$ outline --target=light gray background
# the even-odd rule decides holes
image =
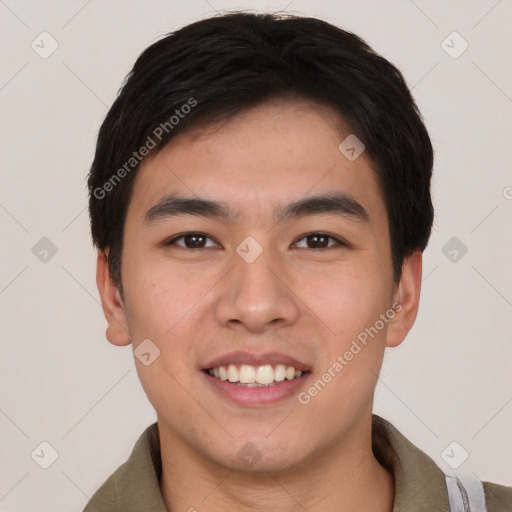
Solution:
[[[423,292],[418,321],[403,346],[388,350],[376,396],[376,412],[387,418],[443,468],[449,468],[441,454],[453,440],[460,444],[447,454],[457,460],[465,449],[470,455],[461,467],[489,480],[512,486],[512,388],[511,384],[512,272],[512,172],[511,116],[512,110],[512,1],[490,1],[264,1],[256,2],[217,0],[159,1],[30,1],[0,0],[1,30],[1,68],[0,73],[2,186],[0,190],[1,262],[0,289],[1,326],[0,413],[1,443],[0,511],[79,510],[108,475],[128,456],[137,436],[156,418],[138,381],[130,347],[114,348],[104,338],[105,323],[95,283],[95,255],[89,239],[85,177],[92,160],[97,130],[135,58],[148,45],[177,27],[224,10],[251,8],[317,16],[359,34],[403,71],[425,118],[436,152],[433,192],[436,210],[435,231],[425,254]],[[455,60],[440,45],[455,30],[469,43],[469,48]],[[59,251],[44,263],[31,250],[42,237],[48,237]],[[469,249],[454,263],[441,250],[455,236]],[[50,41],[39,36],[45,30],[58,42],[58,49],[45,60],[31,48],[32,41],[48,50]],[[49,462],[50,449],[39,444],[46,440],[59,454],[49,469],[42,469],[30,456],[35,448],[38,463]],[[452,52],[462,49],[461,40],[447,39]]]

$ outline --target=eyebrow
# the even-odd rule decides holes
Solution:
[[[172,194],[165,197],[147,211],[144,218],[144,222],[148,223],[166,218],[184,215],[190,215],[214,218],[229,219],[237,216],[226,203],[197,197],[185,197]]]
[[[351,196],[345,193],[338,192],[336,193],[305,197],[278,209],[276,216],[278,222],[290,218],[318,214],[332,214],[344,217],[354,221],[369,222],[369,214],[363,206]]]
[[[279,206],[273,214],[277,223],[292,218],[310,215],[332,214],[360,222],[369,222],[369,215],[365,208],[350,195],[342,192],[326,194],[305,197],[283,206]],[[149,224],[156,221],[183,215],[189,215],[228,220],[234,220],[239,215],[227,203],[196,197],[186,197],[173,194],[166,196],[148,210],[144,217],[144,223]]]

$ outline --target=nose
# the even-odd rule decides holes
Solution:
[[[234,267],[222,282],[222,287],[216,307],[216,313],[219,323],[226,327],[238,328],[242,326],[251,333],[260,333],[275,328],[289,326],[296,322],[300,313],[299,302],[290,285],[283,264],[280,265],[276,257],[272,258],[269,251],[264,251],[255,261],[248,263],[236,254],[234,258]]]

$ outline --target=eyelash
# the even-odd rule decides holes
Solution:
[[[311,236],[318,236],[325,237],[336,242],[332,245],[322,248],[316,248],[316,250],[323,250],[338,246],[339,247],[347,247],[349,244],[338,238],[331,235],[327,233],[321,232],[312,232],[301,236],[294,244],[297,244],[298,241],[305,239]],[[176,242],[181,239],[183,239],[188,236],[193,236],[193,235],[205,237],[210,240],[219,245],[213,238],[204,233],[200,232],[186,232],[172,238],[164,242],[164,246],[168,246],[177,245]],[[191,248],[179,245],[181,247],[184,249],[194,250],[207,249],[208,247]],[[311,248],[305,247],[307,249],[315,249]]]

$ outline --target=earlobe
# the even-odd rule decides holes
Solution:
[[[108,266],[107,256],[109,251],[105,252],[98,250],[96,280],[105,317],[108,323],[106,331],[106,336],[109,342],[117,346],[123,346],[127,345],[131,342],[128,330],[124,304],[117,287],[112,280]]]
[[[405,260],[402,267],[402,275],[396,289],[394,296],[393,304],[400,304],[395,309],[396,315],[389,324],[386,339],[386,346],[393,347],[400,345],[414,324],[418,311],[421,287],[422,267],[422,251],[416,250],[408,257]]]

